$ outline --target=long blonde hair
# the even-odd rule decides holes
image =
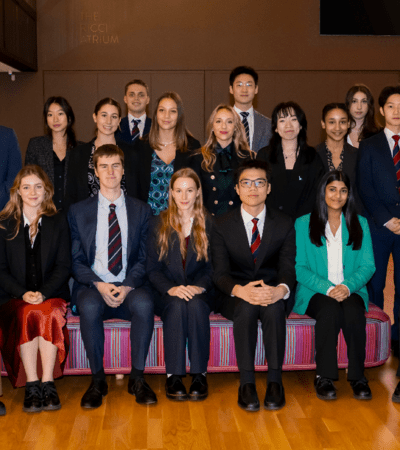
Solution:
[[[52,199],[54,192],[53,186],[49,178],[42,168],[37,165],[25,165],[18,173],[10,190],[10,199],[0,213],[0,226],[1,228],[5,228],[1,223],[2,222],[10,218],[15,220],[15,225],[11,239],[14,239],[18,234],[23,214],[23,204],[22,199],[18,192],[23,178],[31,175],[35,175],[43,182],[45,192],[44,199],[39,209],[37,216],[30,226],[30,236],[36,236],[38,228],[38,222],[42,216],[51,216],[56,214],[57,210]]]
[[[237,155],[241,158],[255,158],[255,153],[251,151],[248,144],[244,127],[239,116],[231,105],[224,104],[220,104],[213,111],[208,121],[206,128],[206,133],[208,137],[207,141],[201,149],[201,152],[203,156],[203,160],[201,165],[202,169],[208,172],[212,172],[216,161],[216,148],[218,143],[213,130],[213,126],[216,114],[223,109],[231,112],[233,116],[234,126],[233,141]]]
[[[190,178],[194,181],[199,192],[194,204],[193,213],[194,214],[192,227],[193,245],[197,254],[197,261],[203,260],[208,261],[208,248],[209,244],[206,232],[206,211],[203,205],[203,200],[200,180],[195,171],[189,168],[184,168],[179,170],[172,175],[169,187],[169,201],[168,208],[160,213],[160,224],[158,232],[159,261],[163,260],[168,254],[169,247],[172,243],[172,235],[174,230],[178,236],[180,244],[180,250],[182,258],[186,259],[187,250],[186,249],[185,237],[183,233],[177,206],[171,192],[175,182],[179,178]]]

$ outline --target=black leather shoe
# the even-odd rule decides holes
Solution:
[[[43,410],[50,411],[58,410],[61,408],[61,404],[59,398],[54,382],[43,382],[41,388],[42,386],[42,398]]]
[[[32,385],[26,386],[25,392],[25,396],[23,406],[23,411],[31,413],[32,412],[38,412],[42,411],[42,396],[40,382],[38,382]]]
[[[396,403],[400,403],[400,382],[399,382],[396,387],[394,392],[392,396],[392,401]]]
[[[144,379],[140,377],[141,378],[131,379],[130,377],[128,384],[128,392],[132,395],[136,395],[136,403],[141,404],[148,405],[157,403],[157,398],[155,393]]]
[[[372,399],[372,394],[368,384],[368,380],[360,380],[356,381],[351,381],[350,384],[353,390],[353,396],[355,399],[362,400],[368,400]]]
[[[197,374],[193,379],[190,387],[189,394],[189,399],[193,401],[203,400],[207,398],[208,394],[208,385],[207,380],[205,375],[201,374]]]
[[[322,377],[316,377],[314,381],[315,391],[316,389],[316,394],[319,399],[326,400],[333,400],[337,399],[336,393],[336,389],[331,379]]]
[[[81,400],[81,407],[89,409],[99,408],[102,404],[102,398],[107,395],[108,391],[108,386],[106,380],[92,380],[92,381],[88,389],[83,396]]]
[[[238,405],[243,409],[247,411],[254,412],[260,410],[260,405],[257,393],[255,383],[247,383],[240,386],[238,393]]]
[[[180,401],[184,401],[188,398],[187,394],[186,389],[182,381],[182,377],[178,375],[173,375],[168,377],[166,383],[166,394],[167,398],[174,400]]]
[[[278,410],[282,408],[285,404],[285,396],[284,389],[282,385],[276,382],[269,382],[268,384],[266,393],[264,401],[264,408],[268,410]]]
[[[6,409],[4,403],[3,404],[0,400],[0,416],[2,416],[6,415]]]

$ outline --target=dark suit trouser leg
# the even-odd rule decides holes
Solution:
[[[188,339],[188,349],[192,373],[201,373],[206,372],[209,355],[210,333],[209,319],[210,309],[207,303],[204,295],[197,295],[188,302],[177,297],[167,295],[162,298],[163,306],[162,318],[163,322],[165,361],[166,363],[166,370],[168,374],[182,375],[186,375],[186,339]]]
[[[315,294],[310,301],[305,313],[316,320],[315,329],[316,366],[316,374],[322,377],[329,378],[334,380],[338,379],[337,348],[338,335],[340,331],[342,322],[342,310],[339,302],[332,298],[322,294]]]
[[[347,380],[351,381],[357,381],[364,377],[364,369],[366,341],[366,323],[364,302],[360,296],[356,294],[353,294],[344,301],[340,303],[343,313],[343,322],[342,327],[343,333],[347,346],[348,362],[349,360]]]

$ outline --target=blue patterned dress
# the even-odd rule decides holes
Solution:
[[[167,164],[159,158],[155,152],[153,152],[151,166],[151,180],[148,200],[147,202],[152,209],[154,215],[159,215],[161,211],[167,208],[168,204],[169,183],[174,172],[174,160]]]

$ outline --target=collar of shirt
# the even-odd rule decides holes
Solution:
[[[224,150],[226,150],[232,154],[234,149],[234,142],[232,141],[229,145],[224,148],[222,148],[220,144],[217,141],[217,144],[215,148],[215,150],[217,153],[218,154],[220,153]]]
[[[27,217],[26,217],[24,213],[23,212],[24,226],[28,225],[29,227],[31,224],[31,223]],[[41,225],[42,221],[42,217],[40,217],[38,224],[39,225]]]
[[[242,203],[241,209],[241,213],[242,217],[246,230],[248,238],[250,244],[248,245],[251,245],[251,239],[253,224],[252,220],[255,218],[258,218],[257,226],[259,231],[260,238],[262,238],[263,231],[264,229],[264,225],[266,214],[266,206],[264,206],[263,210],[255,217],[250,214],[246,211],[244,209]]]
[[[103,208],[109,211],[109,207],[111,203],[116,205],[116,210],[118,210],[125,202],[124,194],[121,188],[121,195],[114,201],[110,201],[107,199],[99,192],[99,207]]]
[[[247,118],[248,120],[254,116],[254,107],[252,106],[249,110],[245,111],[243,111],[236,107],[236,104],[234,107],[234,110],[238,113],[241,120],[243,119],[241,115],[239,114],[242,112],[248,112],[249,114],[249,116]]]
[[[141,116],[138,118],[135,117],[128,113],[128,120],[130,129],[132,132],[133,126],[132,120],[140,120],[139,125],[138,123],[138,128],[144,127],[144,126],[146,119],[146,113],[145,113]]]
[[[329,221],[326,222],[325,232],[327,241],[337,239],[340,235],[340,239],[342,235],[342,218],[340,215],[340,224],[338,229],[337,230],[335,235],[333,235],[333,233],[330,227]]]
[[[395,133],[387,128],[385,126],[384,131],[385,135],[388,141],[388,142],[392,156],[393,156],[393,151],[395,144],[393,137],[396,133]]]

